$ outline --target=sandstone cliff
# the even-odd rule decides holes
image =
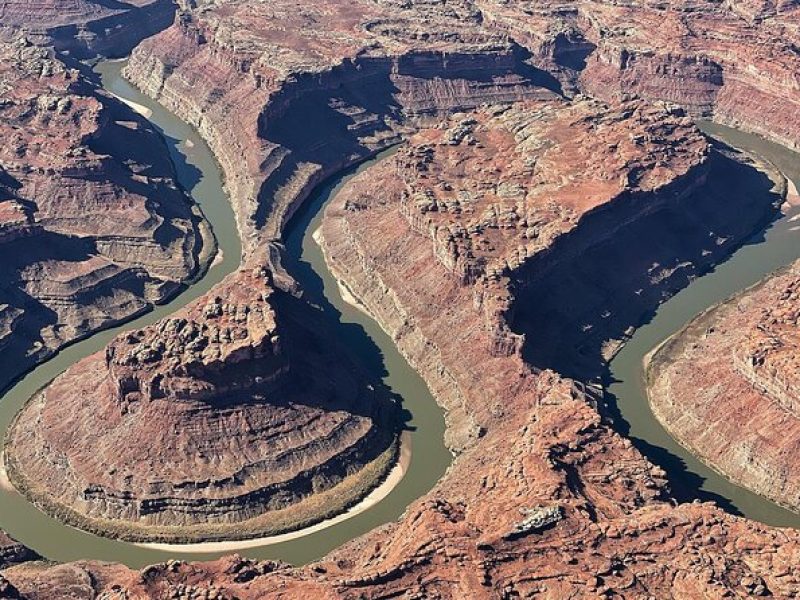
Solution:
[[[331,173],[397,141],[409,125],[448,111],[475,106],[487,101],[507,101],[551,95],[536,82],[536,70],[524,63],[523,49],[502,37],[479,28],[479,15],[464,5],[442,15],[424,5],[405,7],[367,2],[306,6],[298,13],[294,5],[280,2],[267,5],[231,1],[222,11],[187,11],[179,14],[173,27],[143,43],[134,52],[125,73],[136,85],[197,127],[221,161],[247,253],[255,251],[265,241],[278,239],[285,222],[314,186]],[[415,20],[429,17],[436,32],[419,39],[406,28]]]

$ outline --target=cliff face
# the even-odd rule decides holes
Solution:
[[[50,52],[20,39],[0,46],[0,84],[4,93],[0,109],[0,240],[5,258],[0,268],[0,345],[4,353],[0,386],[66,343],[142,311],[171,294],[200,268],[198,253],[202,243],[201,218],[194,213],[187,196],[177,186],[166,146],[149,124],[116,101],[91,86],[80,75],[53,58]]]
[[[798,41],[798,2],[718,2],[711,0],[678,0],[670,2],[638,2],[584,1],[568,5],[543,1],[516,3],[477,0],[485,26],[505,31],[531,51],[533,63],[553,74],[567,91],[578,90],[605,99],[641,98],[676,103],[691,112],[765,135],[791,147],[797,147],[800,125],[797,97],[800,86],[796,66],[796,49]]]
[[[666,100],[686,107],[694,113],[762,134],[790,147],[797,147],[800,136],[800,106],[797,99],[800,86],[796,65],[798,7],[796,3],[703,2],[681,1],[667,5],[656,3],[633,6],[589,2],[581,6],[580,15],[586,38],[598,46],[588,61],[580,81],[590,93],[609,98],[634,94],[648,99]]]
[[[653,355],[648,371],[648,394],[655,413],[672,435],[734,481],[794,510],[800,509],[800,479],[796,467],[800,445],[800,406],[797,399],[797,290],[800,265],[796,264],[698,317]]]
[[[549,253],[535,257],[521,268],[513,283],[513,293],[517,301],[508,319],[514,332],[530,332],[522,351],[529,363],[586,381],[602,379],[608,361],[624,341],[647,317],[655,307],[727,256],[753,232],[775,217],[782,198],[776,185],[783,177],[766,163],[750,161],[743,155],[716,146],[705,161],[703,179],[676,181],[661,190],[661,196],[670,202],[642,204],[640,194],[629,195],[614,211],[595,212],[583,220],[582,227],[556,241]]]
[[[656,210],[666,198],[690,193],[705,181],[708,145],[687,119],[655,108],[633,103],[611,111],[605,104],[583,100],[575,103],[518,104],[509,109],[464,117],[445,130],[428,130],[426,141],[403,153],[398,169],[405,186],[400,205],[413,230],[431,238],[437,259],[464,284],[474,284],[474,303],[482,309],[492,352],[501,354],[517,351],[523,340],[509,331],[507,317],[514,317],[508,287],[513,284],[516,295],[524,292],[539,273],[525,266],[532,261],[539,265],[582,255],[603,238],[613,238],[626,224]],[[599,219],[604,226],[594,228],[585,248],[569,242],[583,234],[568,235],[580,225],[581,232]],[[531,296],[545,296],[559,292],[538,290]],[[544,297],[520,304],[541,305]],[[487,151],[464,152],[465,145]],[[552,252],[557,239],[559,251]]]
[[[394,457],[393,405],[347,365],[346,355],[321,346],[315,334],[284,316],[284,326],[278,329],[265,273],[259,270],[239,272],[177,314],[144,329],[120,335],[104,351],[80,361],[31,400],[12,426],[6,445],[7,466],[11,483],[44,509],[82,528],[131,539],[181,540],[256,536],[299,526],[339,511],[363,496],[385,472]]]

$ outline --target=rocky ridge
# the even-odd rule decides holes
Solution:
[[[148,123],[86,81],[76,70],[65,66],[49,50],[33,45],[22,36],[0,46],[0,130],[0,240],[5,258],[0,269],[3,282],[0,293],[0,345],[4,353],[0,387],[65,344],[138,313],[174,294],[183,282],[201,271],[203,236],[212,247],[203,219],[177,184],[166,146]]]
[[[635,214],[651,212],[660,204],[652,198],[689,193],[705,182],[709,145],[686,117],[671,115],[660,108],[634,103],[612,109],[599,101],[582,100],[574,102],[518,103],[513,106],[459,117],[412,138],[412,144],[398,154],[397,171],[404,184],[399,207],[414,231],[431,238],[437,260],[464,284],[474,284],[474,303],[483,309],[486,329],[492,331],[491,352],[506,353],[517,351],[522,339],[510,332],[504,317],[513,299],[508,289],[520,267],[530,259],[549,254],[554,241],[611,206],[631,203]],[[603,235],[614,235],[613,225]]]
[[[797,289],[800,266],[796,263],[789,268],[697,317],[652,356],[648,370],[648,395],[655,414],[671,434],[731,479],[793,510],[800,510],[800,479],[795,468],[800,437],[800,423],[796,387],[798,354],[796,350],[798,303]]]

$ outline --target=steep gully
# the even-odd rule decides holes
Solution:
[[[428,398],[419,407],[408,404],[414,398],[420,399],[419,395],[408,396],[399,384],[411,378],[422,393],[427,393],[419,379],[396,353],[390,340],[383,335],[370,320],[365,319],[341,302],[338,294],[334,293],[332,287],[333,283],[326,270],[321,268],[324,264],[318,251],[310,240],[310,235],[320,218],[320,209],[335,191],[335,185],[328,184],[318,191],[294,221],[286,241],[292,263],[289,268],[293,275],[304,284],[303,287],[315,302],[329,310],[340,310],[343,320],[360,324],[378,344],[384,353],[385,368],[392,374],[391,385],[406,398],[407,405],[420,423],[427,422],[433,414],[440,415],[434,403]],[[18,525],[27,526],[38,520],[37,525],[30,529],[36,529],[41,525],[42,530],[20,533],[14,523],[0,523],[0,525],[18,538],[34,547],[50,558],[65,560],[77,558],[86,558],[87,554],[92,554],[105,559],[114,558],[130,564],[142,564],[159,559],[159,553],[147,551],[124,544],[96,538],[58,525],[48,519],[46,523],[41,519],[47,519],[40,515],[31,520],[19,516],[36,510],[17,498],[18,506],[0,511],[4,515],[14,515]],[[209,211],[213,210],[202,202],[200,189],[195,188],[195,195],[200,200],[209,219],[214,225],[217,236],[223,249],[223,260],[215,266],[206,278],[175,300],[143,318],[125,327],[139,326],[171,312],[180,305],[187,302],[209,288],[225,274],[236,267],[238,256],[235,232],[222,230],[224,219],[220,220],[212,217]],[[397,516],[402,508],[401,506],[422,493],[433,484],[446,465],[446,459],[437,464],[437,469],[430,469],[430,454],[428,454],[426,469],[428,478],[432,475],[433,479],[426,484],[420,484],[417,489],[407,491],[397,505],[400,509],[391,508],[388,501],[380,505],[378,509],[365,513],[362,525],[356,525],[356,518],[347,523],[347,530],[342,529],[341,534],[328,530],[324,537],[332,547],[345,540]],[[772,504],[757,498],[753,499],[753,505],[740,503],[739,498],[746,496],[740,489],[733,487],[726,494],[723,488],[716,487],[715,476],[705,473],[700,465],[692,463],[684,451],[674,448],[674,454],[692,465],[690,470],[707,480],[704,488],[726,497],[724,502],[728,507],[737,506],[747,515],[767,522],[779,524],[790,524],[789,518],[797,515],[783,515],[770,509]],[[188,156],[194,153],[205,155],[199,159],[194,157],[193,163],[200,169],[206,177],[199,185],[207,184],[213,188],[205,192],[211,199],[220,197],[221,185],[218,171],[213,163],[210,152],[195,134],[188,131],[172,133],[165,126],[171,117],[165,113],[167,119],[161,122],[158,107],[143,97],[136,102],[150,106],[154,113],[152,119],[163,127],[168,135],[184,136],[194,136],[191,149],[186,148]],[[26,397],[22,392],[30,392],[67,366],[71,351],[88,353],[102,346],[117,331],[108,331],[71,348],[29,375],[18,386],[27,386],[20,389],[22,400]],[[728,272],[738,268],[744,269],[747,265],[748,275],[742,275],[744,279],[757,278],[788,261],[786,253],[791,251],[789,242],[776,249],[770,257],[758,262],[757,272],[751,269],[756,261],[746,257],[740,260],[739,258],[750,246],[737,253],[734,259],[725,264],[717,273],[725,272],[727,282],[737,282],[734,289],[742,287]],[[327,549],[308,537],[294,543],[256,551],[247,551],[250,555],[268,557],[277,556],[293,561],[307,560],[324,552]],[[643,348],[645,353],[652,345],[649,341],[653,337],[640,337],[638,332],[610,366],[614,377],[625,382],[633,382],[636,378],[636,369],[628,370],[620,362],[623,357],[633,356],[633,360],[629,360],[627,364],[638,365],[636,348]],[[617,405],[620,409],[623,418],[631,424],[630,434],[638,438],[637,432],[642,432],[642,436],[651,441],[646,415],[641,420],[629,411],[629,400],[633,399],[627,391],[622,391],[612,385],[610,391],[617,396]],[[788,242],[790,238],[788,221],[793,215],[789,215],[774,225],[767,237],[768,244],[762,244],[759,248],[773,248],[773,237],[782,232],[786,234],[780,238],[783,242]],[[434,447],[439,446],[442,453],[439,457],[445,457],[446,453],[441,445],[441,425],[437,425],[439,431],[427,431],[423,437],[418,429],[414,447],[419,443],[433,443]],[[136,92],[124,88],[124,83],[116,78],[108,87],[119,95],[128,95]],[[65,535],[84,536],[86,538],[65,543],[64,538],[57,539],[53,532],[53,526],[63,529]],[[366,356],[375,348],[370,346],[371,342],[360,333]],[[655,318],[650,327],[640,329],[640,332],[653,331],[650,335],[662,335],[663,328],[655,332],[652,328],[656,322]],[[675,297],[675,302],[687,295],[689,289],[695,289],[700,281],[711,281],[704,278],[688,288],[685,293]],[[3,417],[15,403],[6,401],[2,404]],[[47,538],[53,539],[52,549],[45,548],[41,542]],[[670,301],[657,311],[659,316],[674,303]],[[398,362],[398,367],[407,369],[405,373],[388,364],[394,362],[394,357]],[[718,288],[718,293],[723,299],[727,294],[723,288]],[[646,452],[651,458],[659,462],[655,452]],[[632,402],[639,408],[645,406],[644,401]],[[425,415],[417,411],[418,408],[432,411]],[[231,215],[227,220],[228,227],[232,227],[233,219]],[[659,441],[658,446],[668,447],[668,443]],[[183,171],[192,171],[188,165],[183,165]],[[96,546],[96,550],[89,550],[88,543]],[[325,295],[329,298],[333,306],[327,305]],[[411,476],[407,474],[404,483],[412,480]],[[41,377],[37,385],[34,375]],[[647,441],[640,445],[646,450]],[[679,473],[674,469],[669,469],[672,474]],[[314,549],[310,554],[306,548],[310,547]],[[741,144],[735,139],[731,139],[732,143]],[[64,552],[75,553],[64,557]],[[752,512],[765,509],[762,513]],[[230,211],[226,206],[222,211]],[[226,203],[217,202],[215,206]],[[35,535],[37,539],[33,539],[30,535]],[[670,466],[669,461],[663,466]],[[177,554],[170,552],[170,557]],[[47,534],[43,528],[47,526]],[[693,474],[688,474],[690,480]],[[298,258],[303,251],[302,258]],[[689,312],[689,316],[695,313]]]

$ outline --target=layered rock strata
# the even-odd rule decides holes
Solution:
[[[25,405],[9,432],[5,457],[11,483],[48,511],[80,527],[120,537],[174,540],[243,537],[286,530],[340,511],[362,497],[384,474],[394,459],[393,405],[358,370],[348,365],[346,355],[322,344],[316,333],[297,326],[288,315],[278,328],[266,274],[258,269],[233,274],[220,286],[180,312],[149,327],[118,336],[105,350],[78,362]]]
[[[610,3],[589,3],[582,8],[579,18],[585,21],[585,37],[598,47],[589,59],[581,80],[587,90],[605,97],[631,95],[673,102],[723,123],[744,128],[770,137],[787,146],[797,148],[800,140],[800,81],[796,68],[800,13],[796,2],[698,2],[688,0],[668,4],[654,3],[632,6]]]
[[[625,191],[636,191],[637,214],[683,200],[674,187],[701,194],[708,154],[706,144],[689,123],[634,106],[615,108],[580,101],[551,112],[548,103],[454,117],[449,127],[419,132],[407,148],[348,182],[327,212],[323,227],[323,245],[331,269],[386,329],[447,409],[449,442],[462,450],[445,480],[394,527],[355,541],[329,558],[336,567],[329,575],[342,591],[379,597],[410,588],[423,596],[464,597],[507,597],[618,594],[632,597],[699,594],[712,588],[745,594],[790,591],[799,584],[790,577],[773,581],[760,567],[733,583],[731,571],[699,584],[695,568],[677,566],[696,546],[681,532],[684,525],[704,539],[703,552],[711,564],[729,555],[722,540],[736,530],[746,537],[757,536],[772,557],[781,543],[790,556],[798,551],[796,535],[779,534],[781,542],[765,542],[765,528],[733,518],[707,505],[676,508],[667,503],[664,476],[601,422],[587,390],[548,371],[536,371],[523,361],[518,347],[497,353],[492,329],[486,329],[481,296],[489,276],[466,278],[442,252],[435,224],[459,225],[465,230],[482,221],[486,210],[472,210],[469,201],[454,207],[453,196],[482,184],[487,188],[478,196],[506,216],[513,205],[522,218],[541,206],[541,191],[553,211],[536,222],[541,232],[553,232],[547,247],[556,252],[559,240],[578,232],[601,206],[618,217],[629,214]],[[444,241],[476,264],[516,253],[528,227],[510,218],[490,220],[481,234]],[[546,159],[582,146],[589,148],[598,170],[585,170],[564,161]],[[623,550],[629,543],[659,564],[659,576]],[[622,160],[610,141],[634,139],[649,131],[647,146],[619,147]],[[495,189],[508,189],[516,182],[524,192],[512,202],[495,196]],[[536,259],[534,255],[502,268],[509,278]],[[604,126],[587,130],[582,111],[596,112]],[[408,203],[431,182],[426,202]],[[602,546],[589,541],[594,529],[605,532]],[[570,209],[582,216],[572,225],[562,212]],[[602,567],[596,562],[601,555],[620,567]],[[555,515],[538,526],[530,515]],[[634,529],[647,521],[654,537]],[[540,175],[517,167],[535,162]],[[664,588],[665,579],[678,584],[682,591]],[[502,279],[496,279],[494,293],[502,294]],[[422,155],[424,167],[408,168]],[[536,344],[535,329],[524,332]],[[683,526],[670,525],[679,513]],[[498,162],[510,168],[497,172]]]
[[[151,126],[123,105],[90,85],[76,70],[66,67],[48,51],[19,37],[13,42],[0,44],[0,240],[4,257],[0,270],[0,344],[4,358],[0,373],[0,388],[24,370],[71,341],[143,311],[177,291],[181,284],[201,270],[200,253],[204,240],[213,247],[202,218],[178,185],[165,143]]]
[[[800,511],[800,475],[796,467],[800,450],[800,403],[798,399],[798,286],[800,282],[800,264],[796,263],[778,274],[698,316],[652,355],[648,369],[648,394],[654,413],[675,438],[732,480],[793,510]]]
[[[613,110],[599,102],[587,101],[519,104],[510,108],[460,117],[446,128],[425,131],[410,151],[400,153],[399,177],[405,182],[400,209],[415,232],[431,237],[436,258],[464,284],[473,285],[473,303],[481,309],[493,354],[514,353],[523,341],[508,328],[512,299],[509,286],[518,294],[533,286],[528,262],[549,263],[583,255],[587,248],[569,244],[579,223],[582,231],[599,219],[605,225],[601,234],[595,233],[589,243],[597,245],[601,238],[613,238],[625,225],[661,208],[665,201],[686,197],[705,183],[709,146],[685,117],[669,115],[665,110],[634,103]],[[536,345],[547,345],[539,338]],[[541,297],[531,304],[541,304]]]
[[[69,581],[77,590],[88,573],[101,589],[145,598],[175,595],[252,598],[275,597],[384,597],[405,594],[441,598],[546,596],[701,597],[705,595],[790,596],[800,591],[800,581],[793,567],[800,558],[800,540],[794,532],[769,528],[730,516],[709,504],[673,505],[663,473],[605,424],[582,387],[549,371],[533,372],[518,351],[492,353],[491,334],[483,325],[481,306],[474,303],[476,283],[462,280],[438,255],[430,232],[414,232],[402,200],[411,180],[405,166],[430,136],[443,157],[450,155],[450,136],[467,118],[475,120],[474,144],[465,136],[459,150],[475,168],[447,182],[470,189],[470,181],[487,180],[500,184],[491,159],[477,160],[504,151],[511,156],[533,152],[520,145],[501,119],[505,111],[489,110],[453,118],[446,129],[421,131],[414,145],[350,181],[332,204],[323,223],[323,244],[332,268],[393,337],[447,408],[450,445],[463,449],[445,479],[431,492],[412,505],[401,520],[347,544],[321,562],[300,569],[277,563],[230,557],[206,564],[171,562],[136,572],[92,563],[53,567],[31,563],[3,571],[12,586],[31,597],[44,597],[53,581]],[[660,180],[663,185],[682,178],[702,180],[710,156],[695,129],[677,119],[673,132],[695,141],[700,153],[675,149]],[[609,135],[637,132],[648,126],[647,113],[580,103],[560,106],[579,114],[582,106],[607,111]],[[550,129],[547,115],[530,106],[516,113],[544,138],[567,131],[565,143],[594,135],[578,119]],[[518,245],[519,228],[499,234],[492,228],[502,256]],[[663,129],[648,143],[649,150],[669,147],[670,129]],[[555,204],[563,193],[565,206],[570,204],[569,184],[552,193]],[[669,203],[653,192],[639,197],[643,203]],[[477,217],[447,213],[454,222]],[[612,193],[605,202],[612,207],[620,199]],[[568,226],[554,240],[572,235]]]
[[[514,304],[508,320],[515,332],[536,332],[526,337],[523,351],[526,362],[586,381],[601,381],[606,373],[606,364],[625,341],[659,304],[729,255],[737,247],[777,215],[785,189],[784,177],[768,163],[715,143],[705,162],[705,183],[690,189],[675,185],[663,190],[672,201],[651,204],[649,212],[635,211],[635,202],[618,205],[619,210],[588,215],[580,228],[557,240],[549,253],[535,256],[521,267],[512,281]]]

